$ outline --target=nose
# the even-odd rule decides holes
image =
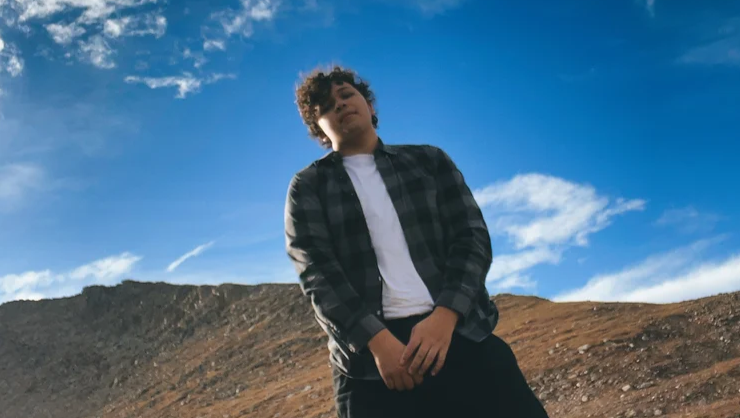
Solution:
[[[341,101],[337,101],[336,107],[336,111],[338,112],[342,109],[346,107],[346,105],[345,103]]]

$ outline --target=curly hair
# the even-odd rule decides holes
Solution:
[[[347,83],[354,87],[365,99],[369,104],[374,105],[375,97],[367,81],[360,78],[355,71],[336,65],[329,69],[316,68],[303,79],[296,89],[296,102],[301,118],[308,129],[309,135],[325,148],[331,148],[330,142],[324,141],[325,135],[318,124],[319,115],[317,108],[323,107],[330,98],[333,83]],[[372,123],[375,129],[378,125],[378,118],[373,114]]]

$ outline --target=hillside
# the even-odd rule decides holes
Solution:
[[[89,287],[75,297],[34,302],[12,302],[0,306],[0,416],[32,418],[105,417],[179,418],[286,417],[333,417],[326,338],[314,321],[310,305],[296,285],[259,285],[185,286],[127,281],[115,287]],[[501,295],[495,297],[502,313],[498,334],[512,345],[533,388],[553,417],[740,417],[740,292],[677,304],[663,305],[608,303],[555,303],[538,298]]]

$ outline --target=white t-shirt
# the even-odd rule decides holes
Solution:
[[[379,269],[383,278],[383,301],[384,318],[395,319],[429,312],[433,310],[434,302],[426,286],[416,270],[413,264],[399,219],[381,176],[376,166],[373,155],[365,154],[343,157],[345,168],[349,175],[361,204],[377,258]]]

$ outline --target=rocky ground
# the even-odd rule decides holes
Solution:
[[[12,302],[0,306],[0,417],[46,418],[91,417],[194,418],[269,417],[334,417],[325,335],[315,323],[310,306],[296,285],[222,286],[185,286],[127,281],[115,287],[89,287],[76,297],[34,302]],[[499,295],[495,297],[502,314],[497,334],[511,344],[536,394],[541,398],[551,417],[683,417],[740,418],[740,292],[677,304],[662,305],[607,303],[555,303],[539,298]]]

